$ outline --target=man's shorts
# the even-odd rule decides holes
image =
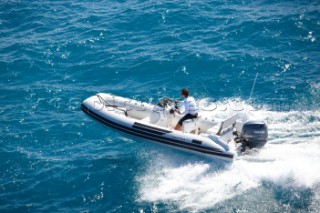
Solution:
[[[180,119],[178,123],[181,127],[182,125],[182,124],[185,120],[190,119],[197,118],[198,117],[198,113],[197,113],[194,115],[187,113],[189,114],[187,114]]]

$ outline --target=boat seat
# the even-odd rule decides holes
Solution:
[[[207,130],[208,133],[217,134],[219,131],[221,124],[217,125],[216,125],[212,127]]]
[[[182,124],[182,132],[187,133],[191,133],[189,132],[195,131],[197,135],[198,129],[198,120],[200,116],[196,117],[198,118],[189,119],[185,120]]]
[[[221,135],[230,130],[232,130],[236,123],[236,121],[238,117],[238,115],[236,114],[223,121],[218,125],[216,125],[212,127],[207,130],[208,133],[212,133],[217,135]]]

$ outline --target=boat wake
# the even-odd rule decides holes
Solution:
[[[225,211],[256,209],[257,205],[266,211],[276,209],[280,211],[287,210],[303,209],[310,211],[316,211],[320,206],[320,145],[319,141],[320,135],[320,111],[306,111],[300,112],[296,111],[282,112],[263,110],[247,112],[249,119],[252,115],[269,121],[269,141],[265,148],[257,153],[241,156],[232,164],[223,165],[218,162],[202,161],[178,157],[174,155],[167,155],[157,154],[152,156],[147,169],[136,179],[139,187],[138,198],[141,202],[164,203],[180,210],[190,210],[221,209]],[[229,202],[228,206],[222,205],[225,200]],[[251,197],[249,202],[244,198]],[[304,195],[304,200],[299,198]]]

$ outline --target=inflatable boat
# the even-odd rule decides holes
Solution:
[[[200,111],[197,118],[184,121],[182,125],[182,132],[173,129],[182,116],[175,112],[178,107],[174,101],[170,99],[163,99],[156,105],[130,99],[103,93],[99,93],[83,101],[81,105],[81,109],[90,116],[108,126],[126,133],[175,148],[211,157],[229,161],[233,161],[236,157],[247,149],[260,148],[266,144],[268,136],[268,131],[266,123],[262,121],[241,121],[237,113],[224,120],[207,117]]]

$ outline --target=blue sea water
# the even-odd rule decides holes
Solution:
[[[74,0],[66,1],[2,0],[0,6],[0,212],[168,212],[184,211],[209,212],[319,212],[320,204],[320,38],[320,2],[316,0],[280,0],[154,1],[116,1],[94,0],[90,1]],[[209,99],[221,104],[231,105],[236,100],[244,101],[248,99],[255,74],[259,73],[253,95],[254,103],[244,103],[260,109],[251,113],[256,117],[269,121],[270,140],[268,145],[258,153],[241,157],[231,165],[151,144],[147,141],[117,132],[93,120],[83,113],[79,107],[82,100],[99,92],[103,92],[153,102],[164,96],[177,97],[181,88],[188,87],[198,101],[207,103]]]

